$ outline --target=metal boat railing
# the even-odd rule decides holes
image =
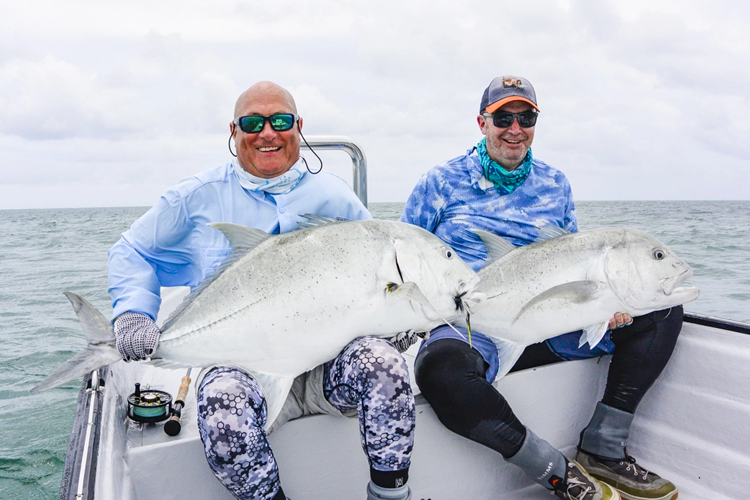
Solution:
[[[353,173],[353,179],[352,186],[355,193],[366,207],[368,206],[367,187],[367,163],[364,151],[358,144],[348,137],[344,136],[325,136],[322,135],[306,137],[307,143],[309,147],[302,142],[300,147],[304,150],[309,150],[311,146],[315,150],[340,150],[346,152],[350,157],[352,161]]]
[[[59,495],[59,500],[85,500],[94,498],[94,487],[96,472],[100,434],[102,394],[104,375],[109,368],[94,370],[85,377],[78,397],[77,408],[68,448]]]
[[[716,317],[691,313],[684,313],[684,322],[730,331],[750,335],[750,324]]]

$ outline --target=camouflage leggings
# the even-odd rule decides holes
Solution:
[[[391,343],[382,339],[363,337],[354,340],[333,360],[324,365],[323,390],[328,402],[343,413],[358,410],[361,441],[372,470],[386,472],[407,470],[410,464],[415,422],[414,404],[406,363]],[[201,383],[198,393],[198,426],[208,462],[217,477],[237,499],[273,500],[280,490],[279,471],[264,430],[267,416],[266,402],[259,385],[249,374],[236,368],[218,367],[209,371]]]

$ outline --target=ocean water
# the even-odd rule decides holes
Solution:
[[[146,208],[97,208],[89,209],[0,210],[0,499],[52,499],[57,497],[80,382],[76,381],[40,394],[30,394],[28,390],[85,346],[84,340],[73,311],[62,292],[71,291],[84,296],[106,315],[110,312],[106,274],[107,250]],[[580,230],[602,227],[632,227],[651,233],[670,247],[694,268],[695,274],[687,283],[701,288],[701,298],[685,307],[687,311],[750,323],[750,201],[671,201],[667,202],[578,202],[577,211]],[[403,203],[372,203],[371,210],[377,218],[398,219]]]

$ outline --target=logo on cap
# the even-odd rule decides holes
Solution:
[[[503,86],[506,88],[514,87],[520,89],[524,89],[525,87],[521,80],[519,78],[507,77],[503,77]]]

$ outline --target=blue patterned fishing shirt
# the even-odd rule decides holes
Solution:
[[[501,194],[485,176],[475,147],[471,147],[466,154],[437,165],[422,176],[409,197],[400,220],[419,226],[433,233],[452,247],[466,263],[476,271],[483,267],[487,256],[484,242],[470,230],[479,229],[501,236],[517,246],[528,245],[540,239],[539,228],[552,225],[562,228],[569,232],[577,232],[578,228],[570,183],[562,172],[535,158],[528,177],[512,194]],[[592,350],[588,346],[578,349],[579,332],[574,332],[546,341],[555,353],[563,359],[580,359],[610,353],[615,349],[608,332],[600,343]],[[498,362],[483,355],[489,364]]]
[[[529,176],[523,184],[510,194],[504,195],[497,191],[492,183],[483,176],[483,170],[474,146],[466,154],[436,166],[422,176],[408,199],[400,220],[426,229],[447,243],[476,271],[483,267],[486,259],[485,244],[470,229],[478,229],[490,232],[505,238],[518,247],[539,240],[539,227],[552,224],[573,233],[577,231],[574,203],[569,183],[563,173],[534,158]]]

